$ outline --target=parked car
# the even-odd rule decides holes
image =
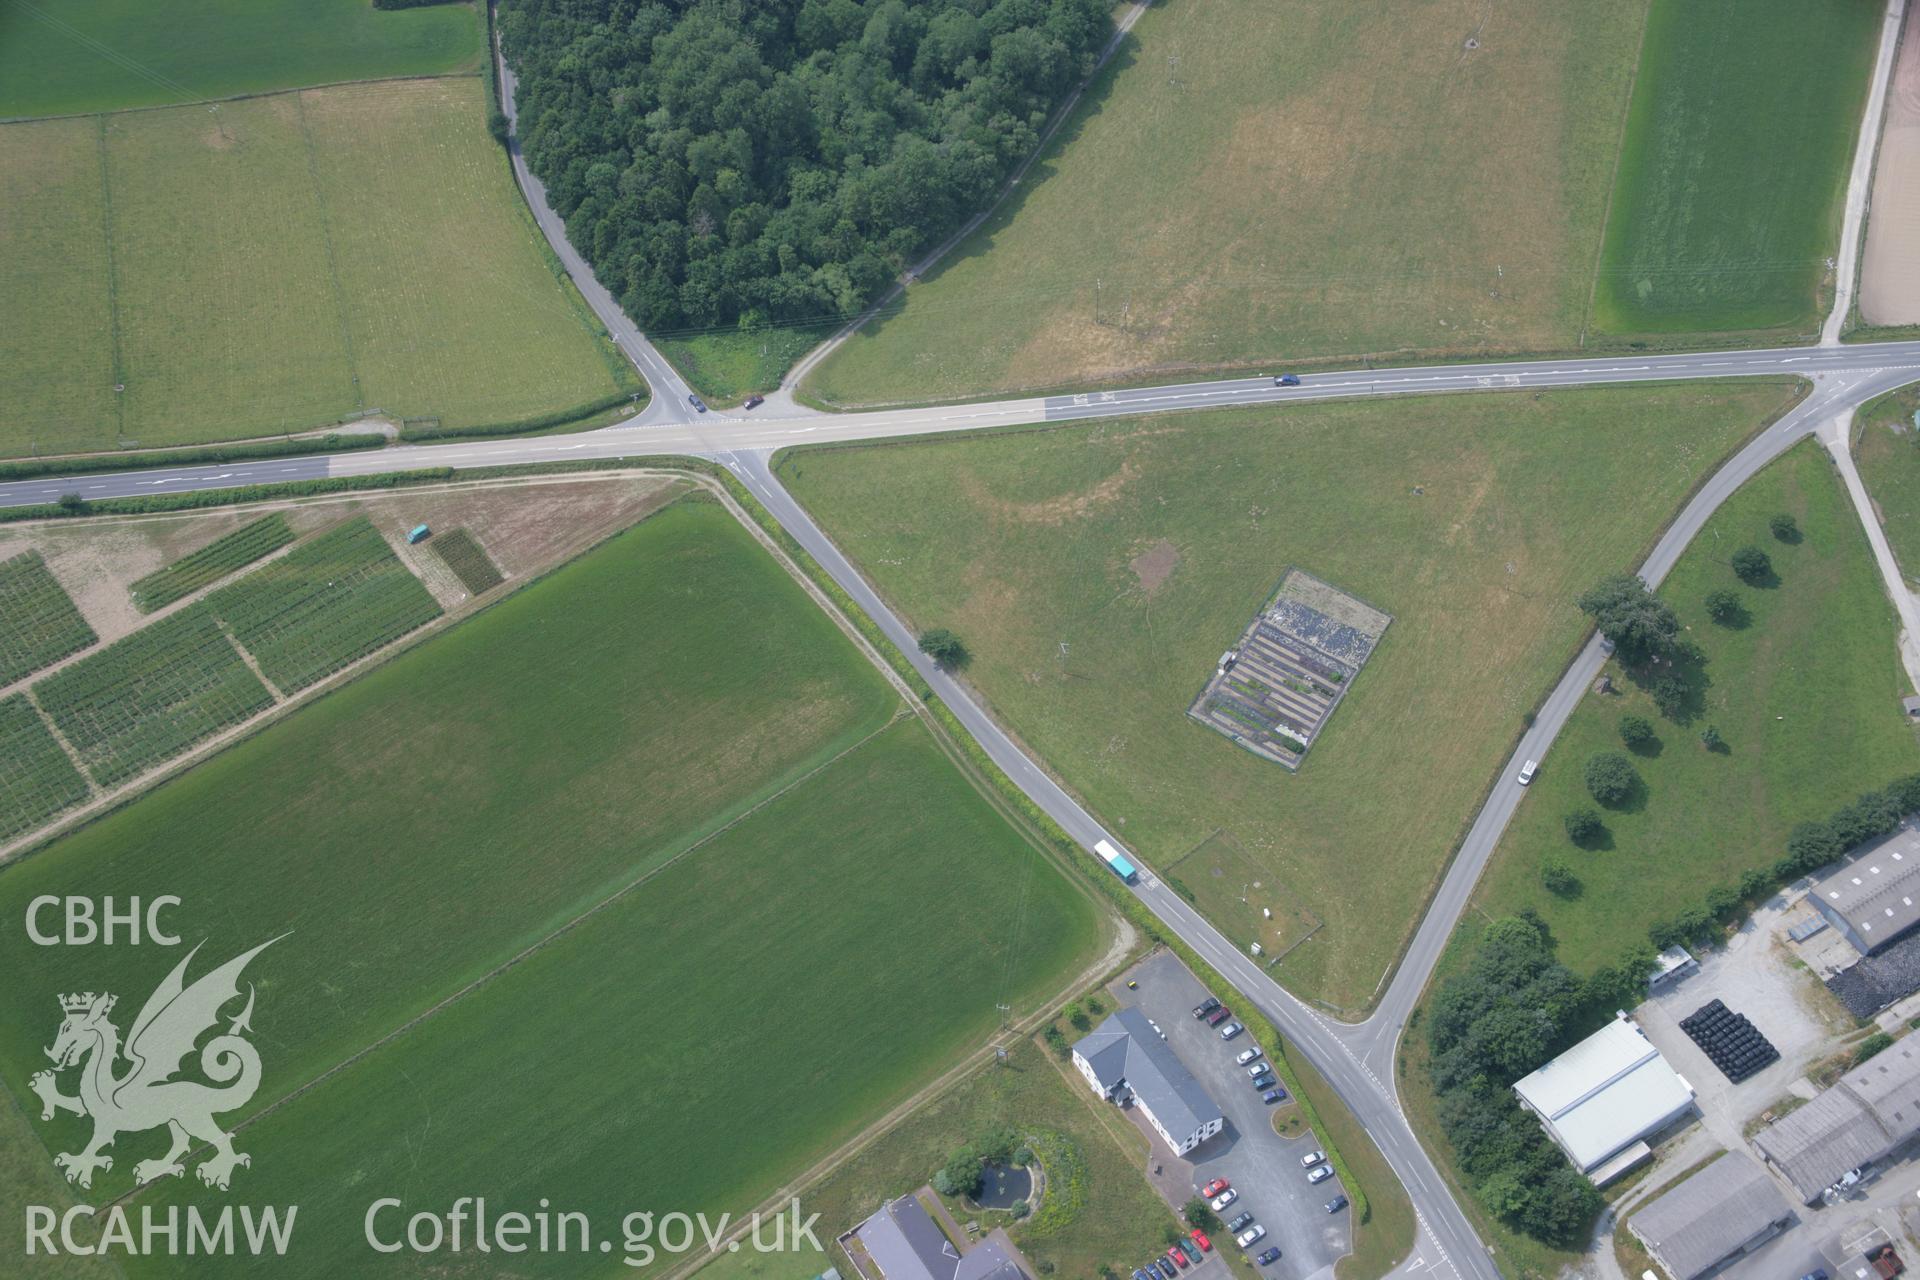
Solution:
[[[744,404],[744,409],[751,410],[764,403],[764,397],[760,395],[756,394],[748,397]]]
[[[1165,1280],[1176,1280],[1177,1271],[1173,1264],[1164,1257],[1153,1260],[1152,1265]]]
[[[1309,1171],[1307,1177],[1310,1184],[1317,1184],[1332,1177],[1333,1172],[1330,1166],[1323,1164]]]
[[[1520,785],[1525,786],[1530,784],[1538,769],[1538,761],[1529,759],[1523,766],[1519,772],[1517,779]]]
[[[1217,1007],[1206,1015],[1205,1020],[1209,1026],[1217,1026],[1231,1016],[1230,1011],[1223,1006],[1215,1006]]]
[[[1256,1061],[1245,1067],[1245,1069],[1250,1078],[1257,1078],[1264,1075],[1270,1075],[1272,1071],[1271,1065],[1264,1061]]]
[[[1222,1211],[1238,1199],[1238,1192],[1229,1187],[1210,1200],[1209,1205],[1216,1213]]]
[[[1245,1029],[1239,1021],[1230,1021],[1220,1028],[1221,1039],[1230,1041]]]
[[[1249,1248],[1255,1243],[1264,1237],[1266,1233],[1264,1226],[1256,1224],[1236,1236],[1236,1241],[1243,1250]]]
[[[1201,1189],[1201,1196],[1209,1200],[1227,1190],[1231,1184],[1225,1178],[1214,1178],[1205,1184]]]
[[[1154,1277],[1150,1276],[1145,1270],[1135,1269],[1132,1274],[1132,1280],[1154,1280]]]
[[[1241,1052],[1235,1059],[1237,1064],[1244,1065],[1262,1056],[1263,1051],[1260,1046],[1256,1045]]]
[[[1249,1211],[1241,1213],[1227,1223],[1227,1229],[1231,1232],[1237,1232],[1244,1229],[1253,1222],[1254,1215]]]
[[[1277,1247],[1269,1247],[1256,1258],[1257,1265],[1265,1266],[1277,1261],[1281,1256],[1281,1250]]]
[[[1204,1231],[1196,1228],[1190,1231],[1189,1235],[1194,1244],[1198,1245],[1202,1253],[1210,1251],[1212,1246],[1209,1238]]]
[[[1198,1246],[1189,1241],[1177,1241],[1174,1247],[1175,1258],[1184,1258],[1188,1263],[1198,1264],[1202,1259],[1202,1253]]]
[[[1289,1095],[1283,1087],[1268,1088],[1262,1095],[1262,1102],[1271,1105],[1276,1104],[1287,1099]]]
[[[1253,1088],[1257,1091],[1264,1091],[1271,1088],[1275,1085],[1275,1078],[1270,1072],[1265,1072],[1252,1078],[1251,1083]]]
[[[1193,1016],[1197,1019],[1202,1019],[1221,1007],[1221,1002],[1216,998],[1209,996],[1193,1010]]]
[[[1326,1155],[1323,1150],[1314,1150],[1301,1158],[1301,1164],[1303,1168],[1308,1168],[1326,1161]]]
[[[1342,1194],[1334,1197],[1325,1207],[1329,1214],[1336,1213],[1347,1207],[1349,1203],[1348,1198]]]
[[[1273,385],[1277,387],[1293,387],[1301,385],[1301,380],[1297,374],[1288,373],[1280,375],[1275,375],[1273,379]]]
[[[1168,1257],[1181,1269],[1187,1268],[1190,1264],[1183,1250],[1176,1245],[1169,1250]]]

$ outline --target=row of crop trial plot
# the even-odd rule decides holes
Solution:
[[[96,636],[37,552],[27,552],[0,562],[0,685],[10,684],[95,642]]]
[[[259,570],[39,680],[31,694],[92,781],[104,789],[118,786],[271,707],[277,695],[304,689],[440,616],[439,606],[365,516],[330,528]],[[8,839],[41,824],[87,798],[86,782],[24,697],[0,704],[0,839]],[[278,538],[280,529],[261,521],[237,532],[248,535],[213,561],[251,553]]]

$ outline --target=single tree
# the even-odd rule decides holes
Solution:
[[[1763,582],[1772,574],[1770,559],[1759,547],[1749,544],[1735,550],[1730,559],[1731,566],[1741,579],[1751,584]]]
[[[918,646],[921,652],[932,658],[937,664],[945,668],[954,669],[966,665],[969,655],[964,643],[950,630],[943,628],[924,630],[918,638]]]
[[[1556,859],[1547,859],[1542,864],[1542,883],[1547,890],[1559,897],[1569,898],[1578,894],[1582,886],[1580,880],[1566,864]]]
[[[1770,518],[1769,527],[1774,537],[1781,542],[1791,543],[1798,540],[1799,534],[1795,520],[1789,513],[1777,513]]]
[[[1631,797],[1640,779],[1628,758],[1622,752],[1604,751],[1592,756],[1586,764],[1584,773],[1586,785],[1593,798],[1603,806],[1616,807]]]
[[[1716,623],[1727,624],[1736,620],[1742,612],[1742,606],[1739,594],[1729,589],[1722,588],[1709,591],[1706,595],[1704,601],[1708,616]]]
[[[1645,718],[1637,715],[1628,715],[1621,718],[1618,728],[1619,734],[1624,744],[1632,750],[1641,751],[1649,747],[1655,740],[1655,732],[1652,723]]]
[[[1599,629],[1613,644],[1622,661],[1630,665],[1637,664],[1668,649],[1680,629],[1678,620],[1670,607],[1651,592],[1637,575],[1619,574],[1604,579],[1576,599],[1577,606],[1592,618]]]
[[[1580,806],[1566,813],[1563,820],[1565,829],[1569,839],[1575,843],[1584,845],[1599,836],[1603,828],[1602,819],[1598,812],[1588,806]]]
[[[1700,739],[1704,747],[1710,751],[1718,751],[1724,748],[1725,744],[1723,739],[1716,726],[1710,725],[1700,732]]]
[[[76,515],[85,513],[88,508],[87,502],[79,493],[68,491],[60,494],[57,500],[57,505],[63,512]]]
[[[1190,1227],[1204,1231],[1217,1230],[1220,1222],[1205,1200],[1195,1197],[1186,1202],[1183,1211],[1183,1217]]]

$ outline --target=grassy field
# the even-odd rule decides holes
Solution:
[[[24,1106],[18,1103],[9,1086],[0,1088],[0,1257],[6,1257],[10,1276],[25,1280],[121,1280],[124,1274],[115,1260],[64,1253],[50,1256],[42,1252],[26,1255],[26,1205],[46,1206],[59,1213],[76,1203],[71,1189],[47,1157],[31,1126]],[[39,1100],[21,1089],[34,1118],[39,1114]],[[76,1234],[82,1241],[98,1238],[95,1231],[85,1230]]]
[[[140,0],[0,0],[0,117],[59,115],[153,106],[355,79],[443,73],[477,65],[482,51],[482,21],[476,5],[455,4],[399,11],[376,11],[364,0],[181,0],[160,7]]]
[[[129,589],[134,605],[143,612],[152,612],[183,598],[290,543],[295,538],[283,515],[276,512],[244,525],[171,564],[132,583]]]
[[[634,383],[631,371],[609,351],[577,294],[557,277],[485,123],[484,82],[467,77],[340,86],[224,104],[0,126],[5,192],[18,213],[0,239],[0,330],[9,360],[0,376],[0,453],[22,454],[197,443],[310,428],[365,410],[439,418],[447,426],[506,420],[589,402]]]
[[[787,369],[840,326],[836,324],[772,328],[751,334],[731,331],[679,336],[650,335],[656,346],[669,358],[688,383],[715,407],[728,407],[757,392],[763,394],[777,388]]]
[[[1895,647],[1897,623],[1851,505],[1825,453],[1809,440],[1761,473],[1714,516],[1661,589],[1706,654],[1704,702],[1686,726],[1662,719],[1649,698],[1614,669],[1618,697],[1588,697],[1561,734],[1481,881],[1466,922],[1500,918],[1531,907],[1549,921],[1563,962],[1581,974],[1619,960],[1624,947],[1643,940],[1644,925],[1700,903],[1709,888],[1735,885],[1746,868],[1767,867],[1785,852],[1786,835],[1797,822],[1823,818],[1860,793],[1920,768],[1920,744],[1899,710],[1904,681]],[[1623,809],[1602,811],[1608,835],[1591,850],[1572,846],[1561,823],[1566,810],[1591,803],[1581,777],[1582,764],[1597,751],[1622,749],[1617,727],[1623,715],[1641,715],[1656,724],[1658,744],[1634,758],[1644,794]],[[1744,586],[1725,562],[1732,547],[1760,544],[1771,558],[1780,583],[1762,589]],[[1709,621],[1701,599],[1719,587],[1737,591],[1746,615],[1733,627]],[[1565,864],[1583,884],[1576,897],[1551,894],[1540,883],[1545,858]],[[1794,516],[1804,536],[1795,544],[1770,536],[1767,517],[1783,510]],[[1698,735],[1709,724],[1726,740],[1725,752],[1705,750]]]
[[[245,939],[293,932],[273,948],[273,1002],[256,1023],[274,1044],[258,1103],[277,1097],[456,990],[887,723],[898,698],[768,557],[717,507],[681,503],[109,815],[0,871],[0,903],[11,913],[38,892],[180,894],[185,933],[237,951]],[[105,948],[84,978],[46,948],[14,959],[20,980],[1,996],[0,1075],[11,1080],[38,1056],[43,994],[77,981],[128,992],[150,988],[174,961],[150,948]],[[635,600],[667,602],[667,611],[635,608]]]
[[[1803,332],[1817,329],[1839,231],[1844,193],[1882,17],[1880,8],[1850,0],[1653,0],[1622,148],[1593,303],[1593,325],[1599,331],[1620,334],[1775,329]]]
[[[1915,413],[1920,411],[1920,385],[1892,392],[1863,407],[1856,417],[1856,436],[1853,448],[1856,465],[1880,515],[1882,526],[1904,574],[1910,581],[1920,580],[1920,428],[1915,425]]]
[[[442,611],[429,591],[398,558],[368,517],[362,515],[301,543],[292,552],[210,595],[205,603],[256,660],[262,672],[283,694],[303,689],[439,617]]]
[[[1095,381],[1162,370],[1376,353],[1435,353],[1571,347],[1580,333],[1645,0],[1496,7],[1456,0],[1409,6],[1384,0],[1317,0],[1278,7],[1262,0],[1185,0],[1150,11],[1015,197],[909,295],[904,311],[856,336],[808,381],[812,395],[842,404],[934,399]]]
[[[0,700],[0,842],[35,827],[87,798],[89,787],[24,695],[16,694]]]
[[[1005,722],[1150,864],[1165,867],[1221,830],[1326,924],[1274,970],[1294,990],[1352,1009],[1370,1001],[1501,755],[1586,628],[1571,599],[1599,576],[1631,566],[1698,479],[1796,393],[1781,383],[1595,390],[1235,411],[782,455],[785,481],[916,626],[951,626],[974,654],[968,676]],[[1290,776],[1186,719],[1188,702],[1291,564],[1392,613],[1395,620],[1298,775]],[[1131,563],[1164,541],[1177,553],[1171,572],[1149,592]],[[1215,918],[1244,886],[1198,876],[1188,882]]]
[[[243,1134],[259,1175],[249,1194],[302,1205],[303,1265],[311,1274],[441,1275],[444,1259],[408,1258],[376,1267],[361,1233],[370,1195],[398,1194],[419,1207],[474,1193],[531,1211],[542,1197],[589,1214],[604,1236],[632,1209],[745,1210],[996,1028],[999,1001],[1027,1008],[1088,957],[1097,933],[1094,907],[1026,844],[953,766],[920,722],[901,720],[475,992]],[[580,1258],[526,1256],[515,1269],[527,1275],[580,1276]],[[191,1271],[191,1275],[254,1275],[250,1259]],[[502,1080],[548,1082],[536,1088],[501,1088]]]
[[[95,642],[96,636],[38,553],[28,552],[0,562],[0,684],[9,684]]]

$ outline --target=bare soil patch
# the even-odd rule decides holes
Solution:
[[[1873,325],[1902,325],[1920,323],[1920,10],[1910,9],[1905,19],[1901,44],[1895,67],[1872,192],[1859,292],[1862,319]]]
[[[1163,538],[1128,563],[1144,593],[1151,596],[1166,582],[1180,562],[1180,556],[1173,544]]]

